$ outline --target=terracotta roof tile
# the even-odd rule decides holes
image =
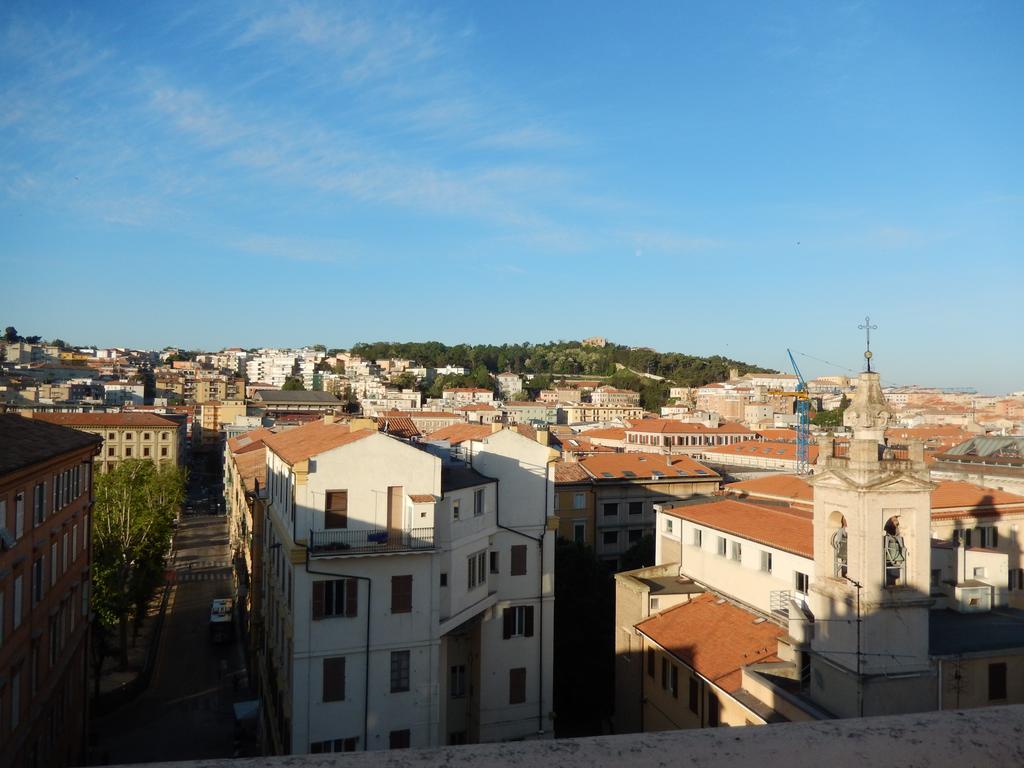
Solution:
[[[497,412],[499,409],[491,405],[480,403],[475,403],[457,407],[456,410],[463,412],[476,412],[480,411]]]
[[[595,439],[593,438],[625,441],[625,428],[612,427],[610,428],[601,428],[589,430],[580,434],[588,438]]]
[[[784,500],[809,504],[813,503],[813,489],[804,479],[796,475],[771,475],[759,478],[728,484],[723,489],[728,493],[740,496],[748,496]]]
[[[413,503],[433,503],[436,501],[436,497],[432,494],[409,494],[409,497]]]
[[[790,441],[798,439],[796,430],[785,428],[769,428],[767,429],[757,430],[756,434],[767,440],[775,440]]]
[[[378,430],[402,438],[410,439],[422,435],[411,418],[407,416],[384,415],[376,418]]]
[[[771,508],[729,499],[723,499],[706,504],[696,504],[664,509],[667,514],[759,543],[806,557],[813,557],[813,539],[812,520],[803,512],[788,511],[780,508]]]
[[[735,422],[724,422],[716,427],[711,427],[698,423],[690,423],[672,419],[653,418],[633,421],[631,425],[624,431],[637,433],[680,434],[684,433],[733,434],[752,434],[748,428]]]
[[[589,482],[591,478],[589,474],[576,462],[570,462],[560,461],[554,464],[554,479],[556,484],[565,484],[585,482]]]
[[[689,602],[667,610],[636,625],[638,630],[681,661],[727,692],[732,693],[740,689],[742,681],[742,668],[755,663],[780,660],[777,656],[777,640],[786,633],[781,627],[718,597],[711,593],[706,593]]]
[[[287,464],[292,465],[316,455],[367,437],[375,433],[370,430],[360,430],[352,432],[346,424],[328,423],[319,420],[264,438],[265,445],[284,460]]]
[[[179,424],[151,413],[126,411],[113,413],[34,413],[32,418],[54,424],[72,427],[132,427],[177,428]]]
[[[264,439],[276,433],[263,427],[244,433],[228,440],[228,449],[233,453],[240,453],[254,450],[262,447]]]
[[[987,488],[960,481],[941,481],[931,495],[931,504],[933,517],[943,517],[957,510],[963,510],[968,513],[986,511],[990,514],[1005,511],[1024,511],[1024,496],[1011,493],[997,489]]]
[[[245,490],[254,493],[256,480],[261,487],[265,487],[267,474],[266,465],[266,448],[260,443],[255,449],[235,454],[234,459],[236,469],[243,483]]]
[[[714,454],[718,456],[744,456],[792,461],[796,461],[797,444],[790,442],[768,441],[746,441],[730,445],[716,446],[703,449],[704,454]],[[808,460],[812,464],[816,463],[818,455],[818,447],[815,443],[808,446]]]
[[[659,476],[670,479],[687,478],[720,478],[717,473],[688,456],[639,453],[613,453],[594,454],[580,460],[579,464],[596,480],[623,479],[655,479]]]
[[[468,440],[480,440],[492,433],[492,427],[488,424],[459,423],[444,427],[427,435],[426,440],[435,442],[446,441],[453,445],[457,445]]]

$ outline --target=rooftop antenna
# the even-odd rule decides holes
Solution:
[[[877,329],[877,325],[872,325],[870,321],[870,317],[866,315],[864,324],[858,325],[858,329],[866,331],[866,351],[864,352],[864,356],[867,362],[867,372],[871,372],[871,360],[873,355],[870,349],[870,331]]]

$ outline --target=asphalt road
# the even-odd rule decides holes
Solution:
[[[232,588],[226,521],[223,516],[202,515],[182,518],[175,540],[176,552],[173,563],[175,580],[163,628],[157,659],[149,689],[131,703],[93,723],[96,742],[95,754],[101,762],[112,764],[231,757],[234,751],[233,702],[244,698],[245,676],[242,652],[237,638],[229,644],[213,645],[209,639],[208,619],[212,599],[231,596]]]

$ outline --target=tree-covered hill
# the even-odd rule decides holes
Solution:
[[[414,360],[422,366],[435,367],[447,364],[466,367],[470,371],[486,370],[491,373],[506,371],[529,374],[608,377],[616,373],[617,363],[636,372],[658,375],[680,385],[697,386],[728,378],[730,368],[737,368],[741,374],[749,372],[771,372],[767,369],[720,356],[702,357],[677,353],[660,353],[648,348],[633,348],[609,343],[606,347],[584,346],[579,341],[554,341],[540,344],[524,343],[496,345],[446,345],[439,342],[381,342],[355,344],[350,351],[367,359],[405,358]]]

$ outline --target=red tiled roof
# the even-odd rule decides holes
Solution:
[[[768,441],[745,441],[730,445],[716,446],[703,449],[703,453],[730,456],[744,456],[791,461],[796,461],[797,444],[790,442]],[[815,443],[808,446],[808,460],[812,464],[816,463],[818,455],[818,447]]]
[[[481,403],[475,403],[462,406],[456,408],[457,411],[464,411],[468,412],[471,411],[475,412],[480,411],[498,412],[498,409],[494,406]]]
[[[672,419],[655,419],[634,420],[630,427],[626,428],[626,432],[669,434],[679,433],[746,434],[751,434],[751,430],[741,424],[733,422],[724,422],[717,427],[711,427],[698,423],[690,423]]]
[[[556,484],[566,484],[584,482],[590,482],[590,475],[576,462],[570,462],[560,461],[554,464],[555,469],[554,478]]]
[[[603,428],[588,430],[580,434],[585,437],[592,439],[625,440],[625,428],[612,427],[610,428]]]
[[[71,427],[133,427],[178,428],[178,423],[151,413],[141,412],[119,412],[117,413],[34,413],[32,417],[46,422]]]
[[[469,440],[480,440],[492,433],[492,427],[488,424],[480,424],[461,423],[449,425],[425,436],[428,441],[447,441],[453,446]]]
[[[402,416],[385,415],[377,417],[376,421],[377,423],[378,431],[385,432],[403,438],[411,438],[419,436],[421,433],[410,417]]]
[[[932,516],[942,518],[953,516],[969,516],[973,513],[989,514],[1007,511],[1017,511],[1024,512],[1024,496],[960,481],[941,481],[931,495]]]
[[[335,448],[363,439],[375,433],[366,429],[352,432],[347,424],[327,423],[319,420],[263,439],[265,445],[290,465]]]
[[[718,474],[690,457],[683,455],[650,454],[638,453],[605,453],[593,455],[580,459],[579,463],[591,476],[598,480],[619,479],[654,479],[655,472],[668,479],[691,478],[706,478],[719,479]]]
[[[237,436],[228,440],[228,449],[233,453],[243,453],[263,447],[263,440],[267,437],[276,433],[268,429],[262,427]]]
[[[796,430],[785,428],[770,428],[766,429],[758,430],[755,433],[766,440],[797,440],[797,435]]]
[[[639,631],[705,678],[729,693],[739,690],[742,682],[742,668],[758,662],[779,661],[777,641],[786,631],[776,624],[725,601],[710,593],[705,593],[691,601],[662,612],[636,625]]]
[[[409,494],[410,500],[414,503],[433,503],[436,501],[436,497],[432,494]]]
[[[727,493],[743,496],[777,499],[809,504],[813,502],[813,489],[804,479],[796,475],[771,475],[759,478],[728,484],[723,488]]]
[[[255,491],[255,484],[257,480],[261,486],[266,486],[266,447],[260,442],[255,449],[233,455],[237,471],[243,483],[245,490],[251,492]]]
[[[806,557],[813,557],[813,535],[812,520],[803,512],[792,511],[726,499],[722,499],[711,503],[682,506],[664,509],[667,514],[769,546]]]

